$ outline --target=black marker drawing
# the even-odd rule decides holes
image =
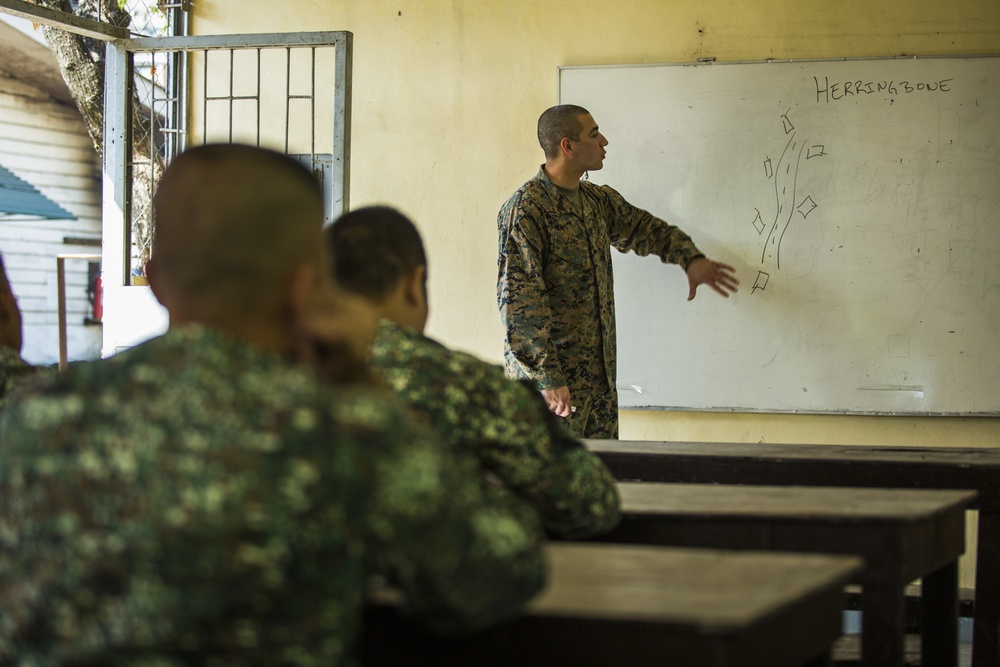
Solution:
[[[808,193],[801,195],[797,193],[798,178],[803,161],[826,156],[825,146],[821,144],[808,145],[798,139],[794,126],[787,112],[780,116],[784,133],[789,137],[775,165],[769,156],[763,161],[765,178],[773,179],[774,215],[770,222],[766,222],[759,209],[755,208],[752,224],[763,241],[761,264],[781,270],[781,244],[798,212],[803,221],[820,205]],[[761,270],[751,292],[765,290],[770,273]]]
[[[786,113],[781,116],[783,123],[784,131],[786,135],[791,132],[795,129],[793,125],[787,115]]]
[[[815,157],[821,157],[826,155],[823,145],[816,145],[808,148],[806,159],[811,159]]]
[[[780,243],[792,219],[792,213],[795,207],[795,187],[798,168],[805,145],[796,140],[796,133],[792,132],[778,161],[774,181],[775,215],[769,226],[761,257],[761,264],[771,263],[780,270]]]
[[[797,208],[797,211],[801,214],[803,218],[806,218],[810,212],[819,206],[812,200],[811,196],[806,196],[806,198],[801,202]]]
[[[765,290],[769,277],[770,277],[768,273],[761,271],[759,271],[755,280],[751,293],[755,293],[757,290]]]

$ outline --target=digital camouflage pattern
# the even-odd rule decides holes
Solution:
[[[10,399],[0,423],[0,664],[44,667],[52,665],[350,665],[366,574],[384,573],[407,594],[407,608],[428,627],[444,631],[475,628],[515,613],[543,585],[542,530],[530,505],[482,482],[474,457],[455,456],[414,425],[395,398],[365,388],[324,386],[314,374],[203,326],[184,326],[106,361],[83,364],[25,388]]]
[[[609,186],[580,181],[582,211],[549,180],[543,167],[506,202],[499,212],[498,304],[505,329],[505,356],[507,375],[530,380],[540,389],[568,386],[576,410],[568,422],[578,437],[602,438],[617,437],[616,337],[611,247],[644,256],[652,254],[683,267],[702,254],[683,231],[628,203],[621,195]],[[613,412],[613,423],[588,417],[601,412]]]
[[[373,365],[381,371],[386,381],[411,408],[424,417],[449,446],[457,450],[474,451],[483,467],[496,475],[508,487],[530,501],[539,512],[548,533],[561,537],[581,537],[608,531],[619,521],[619,499],[614,478],[602,462],[571,436],[530,386],[506,378],[503,369],[464,353],[452,351],[414,329],[381,320],[372,347]]]
[[[19,384],[36,373],[38,369],[24,361],[16,350],[6,347],[0,347],[0,405],[2,405],[9,393]]]

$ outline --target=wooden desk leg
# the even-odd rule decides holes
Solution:
[[[905,634],[905,603],[903,586],[885,586],[863,585],[862,592],[862,642],[861,663],[862,667],[903,667],[905,660],[904,638]]]
[[[922,584],[921,619],[921,645],[922,665],[939,665],[943,667],[957,667],[958,659],[958,565],[956,561],[923,578]]]
[[[979,510],[974,615],[974,629],[972,667],[996,667],[1000,662],[1000,580],[1000,568],[996,567],[1000,559],[1000,512]]]

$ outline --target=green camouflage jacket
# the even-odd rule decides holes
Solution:
[[[0,421],[0,665],[340,665],[350,663],[367,574],[382,573],[407,594],[407,608],[430,628],[447,631],[479,627],[515,613],[543,584],[542,528],[529,504],[482,482],[475,459],[446,450],[413,423],[394,397],[358,387],[323,385],[314,374],[207,328],[187,325],[105,361],[81,365],[28,386],[10,398]]]
[[[613,529],[619,518],[619,500],[614,478],[602,462],[564,429],[533,388],[506,378],[503,369],[469,355],[449,349],[413,329],[382,320],[372,348],[373,362],[391,386],[403,400],[429,423],[450,447],[475,452],[484,468],[494,473],[506,486],[529,500],[538,509],[547,530],[558,537],[581,537]]]

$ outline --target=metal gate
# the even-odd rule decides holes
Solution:
[[[153,222],[149,205],[159,175],[172,158],[188,146],[211,142],[240,143],[263,146],[295,156],[319,176],[324,186],[328,222],[349,208],[352,34],[341,31],[333,32],[145,38],[110,41],[106,44],[103,237],[104,329],[103,356],[107,356],[165,330],[167,317],[145,286],[144,265],[148,255]],[[145,76],[135,77],[137,66],[146,68]]]

